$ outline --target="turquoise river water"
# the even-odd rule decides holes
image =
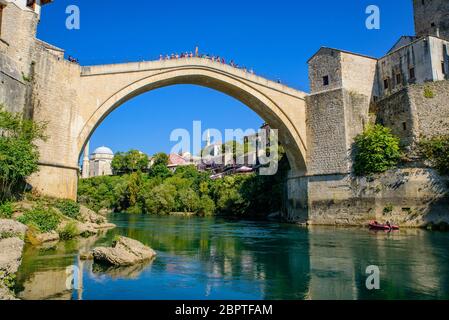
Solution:
[[[403,230],[394,233],[374,232],[361,228],[301,227],[273,222],[236,221],[219,218],[193,218],[114,214],[109,219],[119,227],[94,238],[75,240],[41,248],[26,246],[22,265],[17,277],[16,292],[21,299],[83,299],[87,300],[122,299],[182,299],[193,300],[224,299],[243,300],[282,299],[296,300],[307,299],[449,299],[449,233],[431,232],[420,230]],[[136,239],[153,248],[158,254],[157,258],[145,264],[128,268],[105,268],[90,261],[81,261],[78,254],[100,245],[110,245],[116,234]],[[380,271],[380,290],[368,290],[366,285],[368,266],[377,266]]]

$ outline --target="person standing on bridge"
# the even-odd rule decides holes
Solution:
[[[199,55],[199,48],[197,45],[195,48],[195,57],[198,57]]]

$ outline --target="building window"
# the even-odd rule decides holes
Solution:
[[[33,9],[34,11],[35,7],[36,0],[27,0],[27,7],[29,7]]]
[[[384,88],[385,90],[389,89],[389,79],[387,78],[388,79],[384,79]]]
[[[422,0],[422,4],[424,7],[425,3],[425,0]]]
[[[328,86],[329,84],[329,76],[327,75],[328,76],[324,76],[323,79],[323,86]]]
[[[409,70],[409,78],[413,80],[415,79],[415,68],[413,67],[412,66]]]
[[[405,132],[407,129],[407,123],[405,122],[402,123],[403,129]]]
[[[446,68],[445,63],[443,60],[441,63],[442,71],[443,75],[446,75]]]

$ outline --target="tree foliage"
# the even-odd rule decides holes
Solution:
[[[361,134],[356,137],[355,142],[355,157],[354,170],[357,175],[366,175],[384,172],[396,166],[401,158],[400,144],[400,140],[392,134],[391,129],[378,125],[368,127],[362,134]]]
[[[432,166],[439,171],[440,174],[445,175],[449,175],[449,136],[441,136],[428,139],[426,139],[421,142],[419,148],[422,156],[431,163]]]
[[[137,150],[132,150],[125,153],[121,152],[115,153],[111,166],[114,174],[117,175],[123,174],[127,174],[140,171],[147,171],[149,164],[149,159],[147,155]]]
[[[282,210],[282,199],[284,195],[284,188],[289,165],[286,157],[281,157],[278,174],[273,176],[259,176],[255,174],[228,176],[222,179],[210,180],[210,173],[200,172],[193,166],[183,166],[178,168],[174,174],[166,168],[166,157],[162,154],[156,157],[155,163],[148,173],[136,172],[120,176],[102,177],[81,180],[79,187],[79,201],[96,210],[104,208],[132,213],[167,214],[174,212],[190,212],[202,215],[223,215],[246,216],[264,215]]]
[[[38,164],[39,154],[36,142],[41,139],[45,139],[44,130],[45,132],[45,124],[35,122],[31,120],[25,120],[21,114],[15,114],[5,111],[0,105],[0,202],[4,201],[12,197],[23,188],[25,179],[34,173],[38,171]]]

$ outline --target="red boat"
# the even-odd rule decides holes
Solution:
[[[379,230],[388,231],[399,230],[400,228],[399,226],[395,225],[385,224],[381,224],[376,221],[373,221],[369,223],[369,228],[372,230]]]

